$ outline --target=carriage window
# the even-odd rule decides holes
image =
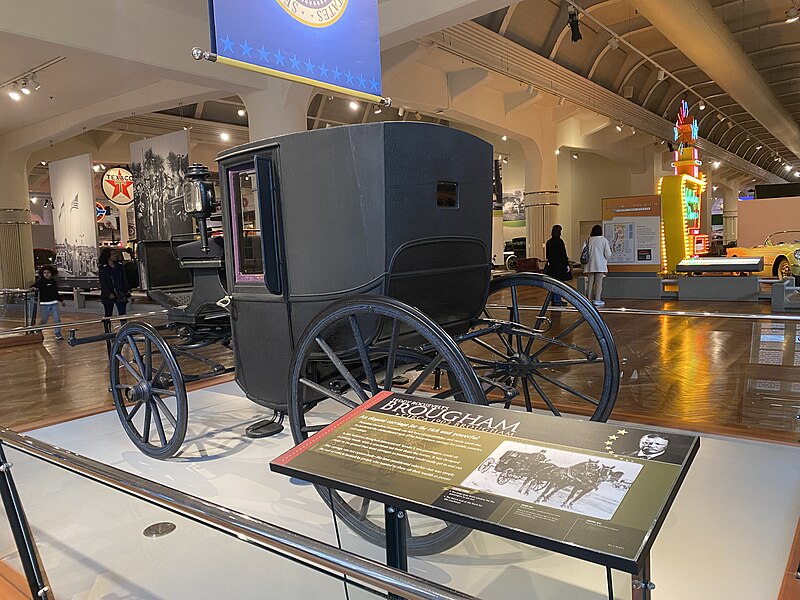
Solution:
[[[458,208],[458,187],[457,183],[451,182],[444,182],[440,181],[437,185],[437,206],[445,208]]]
[[[230,172],[232,213],[236,238],[235,253],[237,280],[244,281],[262,281],[264,272],[261,235],[261,218],[258,201],[257,180],[253,169]]]

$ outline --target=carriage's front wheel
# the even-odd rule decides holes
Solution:
[[[417,309],[390,298],[360,296],[343,300],[329,307],[308,326],[296,345],[290,368],[288,412],[294,441],[298,444],[381,391],[387,391],[452,399],[477,404],[485,404],[485,399],[477,377],[456,344],[442,328]],[[318,487],[319,494],[353,530],[372,543],[385,546],[384,512],[381,504],[353,495]],[[407,523],[407,550],[410,555],[427,555],[443,552],[463,540],[471,531],[467,528],[422,515],[410,514]],[[422,439],[408,439],[404,443],[417,445],[421,451],[427,443]]]
[[[119,330],[112,345],[109,370],[111,388],[115,406],[126,434],[143,453],[154,458],[165,459],[173,456],[179,451],[186,435],[188,416],[187,398],[183,378],[178,364],[168,344],[154,327],[144,322],[128,322]]]

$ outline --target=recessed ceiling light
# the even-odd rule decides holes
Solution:
[[[354,101],[351,101],[349,104],[351,110],[358,110],[359,106],[359,103]]]
[[[712,165],[714,169],[716,169],[720,167],[721,163],[720,161],[713,161]]]
[[[792,168],[792,166],[788,164],[787,164],[783,166],[786,171],[790,171]]]
[[[560,153],[560,149],[556,149],[555,152],[556,155],[559,155]]]
[[[506,135],[503,135],[501,138],[501,140],[505,142],[508,139]]]
[[[238,116],[240,117],[244,117],[246,114],[246,110],[244,109],[239,109],[237,112]]]
[[[230,140],[230,136],[227,132],[224,132],[220,133],[220,138],[224,141],[226,142]]]

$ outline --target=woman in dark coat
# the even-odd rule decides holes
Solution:
[[[101,252],[99,260],[99,276],[101,291],[101,301],[104,307],[106,317],[112,316],[115,304],[119,315],[125,315],[130,289],[123,265],[118,262],[118,254],[113,248],[104,248]]]
[[[562,227],[559,225],[554,225],[551,232],[551,237],[546,243],[546,253],[547,265],[545,269],[545,273],[550,276],[561,281],[566,281],[572,279],[568,256],[566,250],[565,244],[561,238]],[[553,298],[553,304],[557,306],[566,306],[566,302],[562,301],[560,295],[554,293]]]

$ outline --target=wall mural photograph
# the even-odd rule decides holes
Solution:
[[[136,213],[136,229],[139,240],[167,240],[175,234],[191,233],[192,229],[191,219],[186,215],[183,205],[183,189],[184,175],[188,167],[188,132],[181,131],[153,138],[131,144],[131,170],[134,180],[134,194]]]

